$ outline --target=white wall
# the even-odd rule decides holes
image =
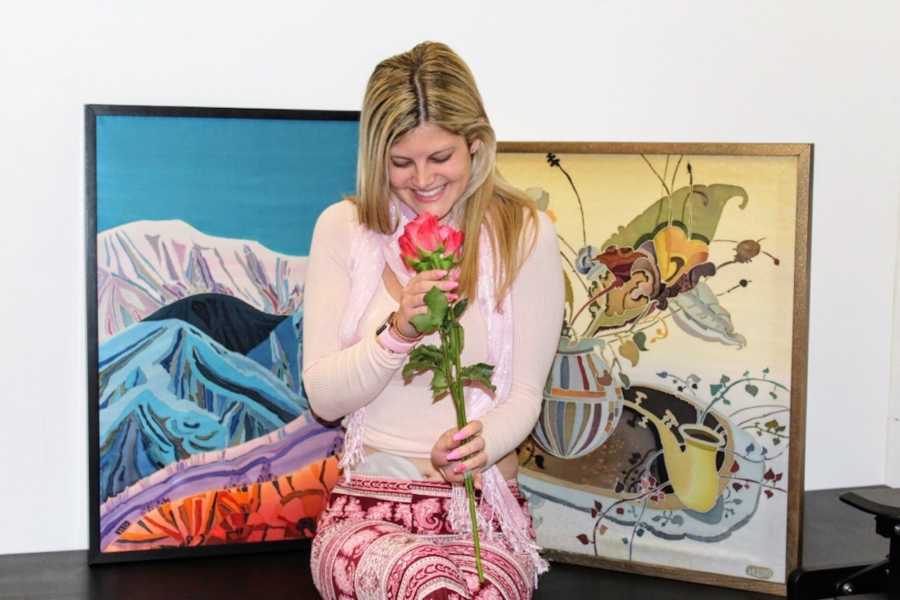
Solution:
[[[5,3],[0,12],[0,151],[3,225],[0,246],[3,288],[0,316],[3,419],[0,424],[0,554],[87,547],[87,481],[83,200],[83,103],[102,103],[339,109],[357,109],[366,79],[376,61],[425,39],[445,40],[466,58],[476,75],[501,140],[575,140],[815,142],[815,162],[807,478],[809,488],[885,482],[893,254],[900,183],[897,150],[900,133],[899,4],[894,2],[640,2],[576,2],[496,3],[363,3],[241,2],[203,2]]]
[[[891,366],[891,380],[887,429],[887,441],[886,477],[885,483],[893,487],[900,487],[900,238],[897,242],[895,265],[895,278],[893,300],[893,316]],[[900,231],[900,210],[897,211],[898,231]]]

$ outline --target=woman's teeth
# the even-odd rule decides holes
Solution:
[[[433,198],[443,191],[446,186],[446,184],[430,190],[414,190],[415,195],[426,199]]]

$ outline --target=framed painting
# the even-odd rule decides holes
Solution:
[[[314,224],[322,209],[354,190],[358,121],[356,112],[186,108],[88,105],[86,109],[86,209],[90,519],[90,563],[307,547],[327,492],[338,477],[335,454],[342,432],[319,423],[310,414],[301,378],[304,273]]]
[[[807,335],[811,145],[760,144],[574,143],[500,143],[497,167],[507,180],[528,192],[556,224],[566,285],[566,311],[558,349],[544,390],[542,413],[534,432],[519,448],[520,482],[530,500],[539,541],[551,559],[784,595],[787,575],[799,564],[801,519]]]

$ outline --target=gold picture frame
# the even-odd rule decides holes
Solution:
[[[781,595],[801,555],[805,403],[807,362],[812,144],[500,142],[497,155],[498,171],[513,185],[527,191],[556,225],[566,286],[566,318],[535,432],[519,447],[520,483],[529,498],[539,542],[552,560]]]

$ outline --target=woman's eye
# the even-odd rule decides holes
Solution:
[[[392,165],[396,168],[404,168],[409,167],[411,163],[404,161],[392,161]]]
[[[447,154],[449,155],[444,155],[432,158],[432,161],[436,163],[444,163],[448,161],[450,159],[451,155]]]

